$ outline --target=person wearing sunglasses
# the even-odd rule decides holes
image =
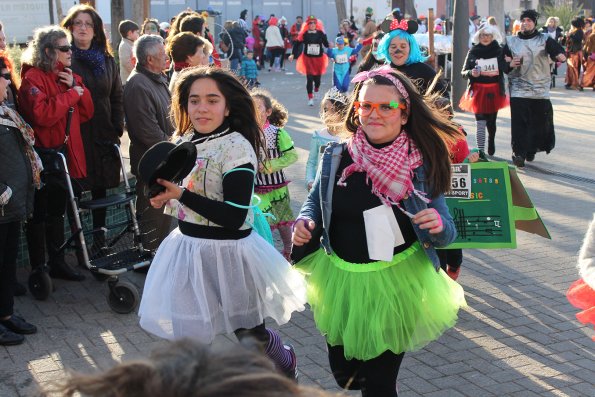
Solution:
[[[447,144],[456,142],[462,135],[454,124],[432,104],[426,104],[416,88],[405,75],[386,66],[354,76],[354,99],[345,117],[344,143],[329,143],[326,148],[313,186],[294,225],[292,259],[307,276],[308,297],[317,327],[326,338],[331,370],[339,386],[350,389],[360,389],[365,397],[397,397],[396,380],[404,353],[422,348],[456,323],[458,309],[465,304],[462,288],[441,269],[436,249],[450,244],[456,238],[456,230],[443,196],[450,187],[450,165]]]
[[[81,179],[87,175],[87,165],[80,125],[92,118],[94,109],[90,92],[84,85],[81,77],[70,70],[72,54],[66,31],[58,26],[50,26],[36,30],[33,38],[22,56],[21,83],[18,93],[20,113],[35,131],[35,145],[38,150],[59,148],[66,157],[70,178]],[[30,264],[34,270],[45,271],[46,251],[49,257],[47,263],[50,269],[50,276],[79,282],[85,278],[80,272],[65,261],[64,251],[59,249],[64,242],[64,215],[66,211],[67,197],[64,180],[64,174],[52,177],[47,173],[42,175],[44,186],[35,192],[33,218],[27,224],[26,231]],[[65,134],[70,107],[72,111],[68,140]]]
[[[62,26],[71,32],[72,70],[82,78],[92,97],[95,111],[91,119],[81,124],[81,132],[86,155],[87,177],[80,181],[83,190],[90,191],[93,199],[100,199],[106,197],[108,189],[118,187],[120,183],[121,170],[119,156],[114,148],[114,144],[119,144],[124,128],[123,92],[119,70],[104,32],[102,18],[90,5],[81,4],[72,7],[62,22]],[[93,242],[92,253],[105,248],[106,220],[106,208],[93,210]]]

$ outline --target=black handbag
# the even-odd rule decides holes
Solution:
[[[69,138],[72,115],[74,108],[70,107],[68,111],[64,143],[54,148],[49,148],[35,147],[35,149],[40,158],[43,165],[43,170],[41,174],[44,183],[50,183],[50,181],[59,182],[63,180],[63,175],[66,171],[60,154],[67,156],[67,143]]]

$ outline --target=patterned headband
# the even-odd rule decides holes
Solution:
[[[391,81],[405,101],[408,110],[410,107],[410,102],[409,95],[403,84],[400,80],[393,76],[394,70],[388,65],[384,65],[380,67],[373,69],[369,71],[364,71],[357,74],[354,77],[351,81],[352,83],[356,83],[365,81],[376,76],[381,76]]]

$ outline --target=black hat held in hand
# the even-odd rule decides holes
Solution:
[[[184,142],[178,145],[170,142],[159,142],[146,151],[141,158],[138,166],[139,178],[146,186],[145,192],[148,198],[154,197],[165,190],[165,187],[157,183],[157,179],[162,179],[167,180],[173,183],[179,183],[185,178],[195,165],[197,154],[196,148],[194,144],[190,142]]]

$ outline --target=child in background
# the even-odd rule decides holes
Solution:
[[[363,46],[359,42],[355,49],[345,45],[347,40],[342,36],[340,36],[335,39],[336,47],[327,49],[327,55],[334,61],[333,72],[333,85],[341,92],[347,92],[349,88],[350,78],[351,63],[355,58]]]
[[[262,163],[256,176],[255,191],[261,198],[260,209],[265,213],[271,213],[275,218],[268,218],[272,230],[278,229],[283,245],[283,255],[289,260],[291,249],[291,238],[294,216],[291,209],[289,191],[287,186],[289,182],[284,174],[283,169],[296,162],[298,158],[292,139],[283,127],[287,123],[288,113],[284,106],[278,102],[268,93],[264,91],[257,91],[252,94],[260,120],[266,143],[267,160]]]
[[[339,138],[336,135],[340,128],[349,102],[347,96],[335,87],[327,91],[321,103],[320,116],[326,128],[314,131],[310,143],[310,150],[306,166],[306,175],[305,179],[307,191],[311,190],[316,174],[321,154],[325,146],[330,142],[338,142]]]
[[[248,50],[246,54],[242,60],[241,67],[240,75],[245,81],[246,86],[250,89],[260,85],[257,80],[258,74],[258,70],[256,62],[254,59],[254,50]]]
[[[133,45],[140,35],[140,28],[136,23],[130,20],[123,20],[118,26],[120,34],[122,38],[118,50],[120,70],[120,76],[123,87],[124,86],[130,74],[134,68],[136,63],[133,53]]]

